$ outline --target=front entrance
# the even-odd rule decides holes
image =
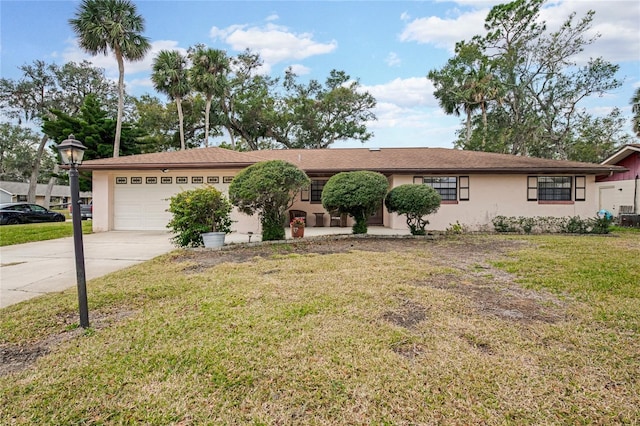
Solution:
[[[383,203],[381,202],[379,206],[374,213],[369,218],[367,222],[368,227],[369,226],[383,226],[384,222],[383,211]]]

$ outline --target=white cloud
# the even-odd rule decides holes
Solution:
[[[609,62],[636,61],[640,56],[640,2],[623,0],[599,1],[574,1],[558,1],[550,4],[541,11],[541,19],[547,22],[549,29],[556,30],[573,12],[577,13],[573,22],[579,22],[591,9],[595,12],[591,29],[587,32],[587,37],[600,36],[592,45],[586,47],[584,52],[577,56],[578,61],[584,63],[591,57],[602,57]]]
[[[540,13],[540,19],[547,22],[549,30],[556,30],[574,11],[576,15],[575,22],[584,17],[589,10],[595,10],[595,15],[587,37],[592,37],[599,34],[600,38],[576,58],[580,63],[584,63],[591,57],[601,56],[610,62],[631,61],[637,60],[640,54],[640,2],[629,0],[596,1],[590,0],[575,0],[563,1],[559,0],[545,4]],[[455,43],[462,40],[469,40],[475,35],[481,35],[485,33],[483,25],[490,8],[499,2],[491,1],[459,0],[456,4],[478,8],[483,8],[461,13],[458,9],[452,9],[447,12],[448,19],[435,16],[417,18],[407,23],[400,36],[401,41],[428,44],[453,52]]]
[[[268,24],[261,27],[257,26],[235,25],[224,28],[213,27],[210,32],[210,36],[215,40],[219,39],[230,45],[233,50],[242,51],[249,49],[260,54],[265,63],[265,67],[269,68],[278,63],[304,59],[309,57],[331,53],[338,47],[335,40],[325,43],[314,41],[312,33],[294,33],[285,27],[272,24]]]
[[[301,64],[293,64],[289,67],[292,69],[293,73],[299,76],[311,74],[311,69]]]
[[[385,84],[370,86],[363,86],[362,89],[367,91],[373,95],[379,103],[389,103],[402,108],[423,107],[435,107],[438,105],[437,100],[433,97],[434,88],[431,82],[425,77],[415,77],[404,79],[397,78]]]
[[[114,55],[110,52],[106,55],[100,55],[93,56],[87,53],[78,46],[76,38],[68,41],[69,46],[62,52],[62,57],[65,62],[73,61],[78,62],[85,60],[90,61],[94,66],[105,69],[105,72],[108,77],[118,77],[118,69],[117,62]],[[125,61],[125,75],[129,75],[151,71],[153,60],[161,50],[177,50],[186,56],[187,50],[178,46],[178,42],[171,40],[159,40],[151,42],[151,48],[143,60],[134,62]]]
[[[268,21],[274,21],[279,20],[279,16],[278,15],[274,13],[274,14],[268,16],[265,20]]]
[[[388,66],[392,67],[396,67],[400,65],[401,61],[398,55],[394,52],[390,52],[387,56],[385,60]]]
[[[422,44],[432,44],[437,47],[446,49],[452,53],[456,42],[463,40],[469,40],[475,35],[483,31],[484,20],[489,10],[489,8],[475,11],[464,13],[454,18],[443,18],[436,16],[425,17],[415,19],[407,24],[400,35],[400,40],[405,42],[412,41]]]

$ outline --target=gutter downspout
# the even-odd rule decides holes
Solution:
[[[637,174],[635,178],[634,198],[634,214],[638,214],[640,209],[639,210],[637,200],[638,198],[638,183],[640,179],[640,175]]]

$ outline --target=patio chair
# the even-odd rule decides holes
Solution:
[[[299,217],[300,217],[304,219],[305,224],[307,224],[307,214],[305,211],[295,210],[290,210],[289,213],[289,224],[294,218]]]
[[[336,211],[332,211],[334,212],[330,212],[330,222],[329,226],[332,227],[334,226],[341,227],[345,226],[343,220],[343,215]]]

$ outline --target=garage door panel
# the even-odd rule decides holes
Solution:
[[[165,186],[144,185],[115,185],[114,194],[114,230],[167,230],[166,226],[171,218],[170,213],[166,212],[169,206],[168,200],[173,188],[169,188]]]

